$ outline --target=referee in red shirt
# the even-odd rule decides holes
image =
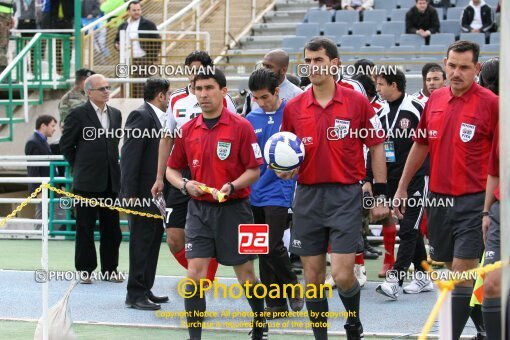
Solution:
[[[238,225],[254,223],[249,200],[250,185],[257,181],[260,173],[259,166],[263,164],[262,156],[252,127],[248,121],[223,107],[223,99],[227,93],[225,75],[218,68],[214,72],[200,73],[195,77],[195,93],[202,109],[202,114],[182,126],[182,134],[176,141],[168,163],[166,175],[170,183],[192,198],[189,202],[185,230],[185,249],[188,262],[188,277],[197,284],[206,277],[210,258],[216,258],[218,263],[228,266],[232,266],[240,283],[251,282],[251,291],[246,292],[248,301],[255,315],[251,337],[258,340],[267,339],[268,328],[263,315],[264,309],[263,290],[258,286],[258,290],[254,295],[253,288],[258,282],[255,275],[253,261],[257,256],[238,254]],[[196,315],[202,315],[206,308],[206,299],[198,294],[185,299],[189,335],[191,340],[201,339],[203,318]],[[228,201],[218,204],[217,190],[211,195],[199,188],[200,183],[213,188],[220,188],[221,192],[228,195]],[[192,180],[182,177],[181,170],[190,167]],[[186,290],[193,293],[194,287],[187,284]]]
[[[409,183],[429,153],[430,155],[430,198],[439,203],[429,208],[428,217],[428,232],[431,258],[436,261],[444,262],[449,269],[455,272],[461,272],[477,267],[483,248],[481,214],[483,210],[490,151],[498,120],[498,97],[490,91],[475,83],[475,78],[481,68],[478,60],[480,48],[476,43],[468,41],[458,41],[449,46],[444,63],[450,86],[433,91],[426,105],[418,129],[427,131],[427,136],[415,138],[415,142],[409,154],[395,198],[406,200]],[[452,338],[458,339],[471,312],[470,301],[473,289],[473,281],[466,281],[457,285],[452,294]],[[455,200],[452,207],[446,206],[449,198]],[[401,211],[395,209],[397,216],[402,219]]]
[[[289,101],[284,111],[281,131],[291,131],[304,141],[306,156],[299,169],[279,174],[281,178],[288,179],[298,173],[296,194],[293,206],[293,227],[291,231],[291,252],[300,256],[303,263],[305,278],[308,290],[312,284],[320,292],[320,285],[324,283],[326,268],[326,253],[329,242],[331,249],[331,270],[344,306],[349,313],[345,327],[348,339],[363,339],[363,329],[359,318],[360,286],[354,275],[355,254],[362,229],[362,192],[360,182],[365,176],[364,143],[370,148],[375,179],[374,194],[380,196],[386,194],[386,162],[383,148],[384,136],[380,122],[369,102],[362,94],[337,84],[331,71],[340,62],[337,47],[331,40],[324,38],[314,38],[304,46],[304,60],[310,67],[310,79],[312,86],[302,94]],[[307,294],[306,304],[312,326],[315,339],[327,339],[327,320],[328,302],[326,298]],[[378,219],[388,215],[390,209],[381,205],[374,208],[372,213]],[[363,139],[354,134],[363,130],[367,131],[367,138]]]

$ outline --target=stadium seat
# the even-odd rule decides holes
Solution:
[[[400,8],[407,9],[408,9],[416,5],[416,0],[398,0],[398,4]]]
[[[403,53],[405,54],[397,55],[392,55],[391,58],[395,57],[398,58],[402,58],[406,60],[409,60],[415,57],[416,52],[417,52],[415,47],[413,46],[393,46],[388,50],[393,53],[399,52],[397,53]]]
[[[461,33],[460,36],[460,40],[466,40],[478,43],[480,45],[484,45],[485,43],[485,35],[482,33]]]
[[[359,13],[356,11],[346,11],[338,10],[340,11],[336,11],[335,18],[335,22],[351,24],[359,21]]]
[[[446,56],[447,47],[443,45],[423,45],[425,46],[421,46],[420,51],[422,53],[444,53]]]
[[[296,26],[296,36],[299,36],[312,37],[320,35],[321,29],[320,24],[316,23],[303,23]]]
[[[449,8],[447,11],[447,20],[455,20],[460,22],[464,8],[465,7],[452,7],[454,8]]]
[[[440,22],[440,32],[443,33],[453,33],[456,37],[460,35],[461,25],[460,26],[460,21],[461,20],[458,19],[454,20],[445,20]]]
[[[469,4],[470,0],[457,0],[455,6],[456,7],[464,8]]]
[[[406,13],[410,10],[408,9],[392,9],[394,10],[390,13],[390,17],[391,21],[404,21],[405,23]]]
[[[332,14],[328,11],[312,11],[307,13],[309,23],[316,23],[321,24],[321,25],[332,21]]]
[[[488,45],[482,45],[481,48],[481,52],[485,52],[489,53],[500,54],[500,44],[492,44]]]
[[[395,8],[397,7],[397,1],[395,0],[375,0],[374,3],[374,8],[377,9],[385,9],[389,12]]]
[[[386,10],[384,9],[376,9],[369,11],[365,11],[363,14],[363,21],[377,22],[379,24],[383,22],[387,21],[388,15]]]
[[[381,46],[362,46],[359,50],[359,55],[357,55],[361,58],[364,58],[375,61],[380,60],[384,55],[386,48]],[[366,53],[372,53],[370,54],[364,54]]]
[[[342,60],[344,59],[348,59],[354,57],[351,55],[346,55],[345,58],[342,58],[342,55],[346,53],[353,53],[355,49],[353,47],[347,46],[343,46],[345,47],[341,47],[338,49]]]
[[[282,46],[285,50],[290,51],[298,52],[302,51],[304,46],[309,39],[307,37],[297,36],[295,37],[287,37],[283,38],[282,42]]]
[[[352,47],[356,50],[359,50],[361,47],[366,45],[368,38],[367,36],[363,35],[343,35],[340,40],[340,44],[343,48],[343,46],[348,46]]]
[[[445,18],[446,13],[446,9],[442,7],[438,7],[440,8],[435,8],[438,14],[439,21],[440,20],[444,20]]]
[[[377,23],[365,21],[366,22],[357,22],[353,23],[351,27],[352,33],[354,35],[363,35],[370,36],[377,33],[378,25]]]
[[[383,22],[381,26],[381,34],[392,34],[396,36],[397,40],[399,36],[405,32],[405,22],[401,21],[402,22],[395,21],[393,22]]]
[[[379,35],[372,35],[369,39],[370,46],[381,46],[387,48],[388,48],[395,45],[395,36],[392,34],[383,34]]]
[[[323,27],[323,29],[324,35],[328,35],[338,37],[340,37],[349,33],[349,26],[347,23],[339,22],[329,22],[331,23],[326,23]]]
[[[439,33],[435,34],[432,34],[430,38],[430,45],[437,45],[448,46],[454,42],[455,42],[455,35],[452,33]]]
[[[490,44],[500,44],[500,32],[492,32],[490,36]]]
[[[399,39],[399,44],[405,46],[413,46],[417,48],[419,48],[425,44],[425,39],[420,36],[416,34],[402,34]]]
[[[499,0],[485,0],[486,4],[493,8],[495,10],[498,4]]]

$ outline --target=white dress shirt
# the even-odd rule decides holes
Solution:
[[[101,112],[100,108],[91,101],[90,102],[92,105],[103,128],[104,129],[108,129],[109,127],[109,123],[107,105],[105,104],[103,109]]]
[[[126,28],[126,35],[128,38],[130,42],[129,47],[132,48],[132,57],[135,58],[139,58],[144,57],[146,53],[145,52],[141,47],[140,45],[138,31],[139,27],[140,19],[133,21],[130,17],[127,21],[128,24]]]

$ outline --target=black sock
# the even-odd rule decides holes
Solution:
[[[471,318],[476,328],[478,333],[484,336],[486,332],[482,313],[481,305],[476,304],[471,310],[470,318]]]
[[[327,329],[328,329],[327,324],[328,319],[326,315],[329,310],[328,305],[328,300],[324,296],[321,298],[316,298],[306,299],[306,306],[308,311],[308,315],[310,320],[312,324],[312,328],[315,340],[328,340]],[[313,311],[313,316],[311,315]]]
[[[254,323],[255,328],[262,328],[265,322],[265,317],[263,316],[264,312],[264,297],[263,299],[264,290],[260,281],[256,281],[255,285],[251,284],[246,292],[246,297],[251,308],[255,315],[254,319],[255,325]],[[257,289],[255,294],[255,286]],[[250,298],[247,297],[250,296]]]
[[[482,307],[483,317],[484,322],[486,331],[487,339],[490,340],[497,339],[497,340],[501,339],[502,332],[501,327],[501,302],[500,298],[484,298]]]
[[[202,316],[206,310],[206,302],[205,297],[201,298],[198,290],[195,295],[191,297],[184,299],[185,309],[187,313],[186,317],[188,325],[188,331],[190,336],[190,340],[200,340],[202,332],[202,324],[203,318]],[[195,290],[193,285],[186,285],[186,292],[190,295]]]
[[[355,280],[355,284],[347,291],[342,291],[339,287],[338,289],[339,295],[341,299],[345,309],[348,314],[347,323],[352,324],[360,321],[359,317],[360,301],[360,290],[361,288],[357,280]]]
[[[459,339],[471,312],[470,302],[473,289],[472,287],[456,287],[452,292],[452,298],[451,302],[452,310],[452,339]]]

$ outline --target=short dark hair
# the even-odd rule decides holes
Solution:
[[[250,91],[256,91],[264,89],[267,89],[270,93],[274,95],[276,89],[279,85],[279,81],[277,76],[269,69],[262,68],[255,71],[250,75],[248,87],[249,86]]]
[[[361,69],[362,71],[363,69],[363,74],[368,75],[372,72],[371,71],[375,68],[375,66],[374,62],[368,59],[360,59],[356,61],[354,65],[356,73],[357,72]]]
[[[356,74],[358,75],[354,75],[351,79],[355,80],[361,83],[366,92],[368,97],[374,97],[377,95],[376,88],[375,84],[372,78],[366,74]]]
[[[204,71],[199,71],[195,77],[193,81],[195,84],[197,80],[214,79],[218,84],[220,88],[221,89],[226,87],[226,78],[223,72],[217,68],[214,68],[214,71],[211,72],[210,70]]]
[[[437,67],[441,68],[441,66],[439,64],[435,63],[426,63],[422,68],[421,75],[422,73],[422,78],[425,79],[427,74],[432,67]]]
[[[397,89],[401,92],[405,92],[406,86],[406,79],[405,75],[400,69],[396,69],[396,72],[382,72],[378,74],[377,73],[377,77],[380,77],[386,80],[387,84],[390,85],[395,82],[397,86]]]
[[[198,51],[198,50],[191,53],[186,57],[185,61],[185,65],[187,66],[191,65],[192,62],[199,61],[203,67],[212,66],[214,64],[212,59],[208,53],[204,51]]]
[[[443,80],[446,80],[446,74],[442,67],[438,65],[437,66],[433,66],[428,69],[427,74],[431,72],[440,72],[442,74]],[[426,78],[426,74],[425,77],[423,78]]]
[[[169,80],[163,78],[157,77],[152,77],[148,79],[147,80],[144,87],[144,100],[148,102],[149,101],[151,101],[156,98],[157,95],[162,92],[166,94],[169,89],[170,85],[170,84]]]
[[[96,74],[95,73],[95,72],[89,69],[83,68],[75,71],[75,83],[78,84],[92,75]]]
[[[310,50],[308,51],[313,51],[315,52],[321,50],[319,49],[324,49],[327,56],[331,59],[339,58],[339,53],[337,47],[333,41],[327,38],[321,37],[316,37],[307,42],[305,46],[303,51]]]
[[[478,63],[480,51],[480,47],[477,43],[470,41],[464,40],[460,40],[451,44],[448,48],[446,57],[448,58],[450,50],[451,51],[452,51],[460,53],[471,51],[473,54],[473,58],[472,60],[474,64]]]
[[[479,76],[479,84],[484,87],[490,90],[497,95],[499,95],[499,59],[497,56],[486,61],[482,64],[481,69]]]
[[[48,125],[52,122],[55,121],[55,123],[57,123],[57,119],[50,115],[40,115],[36,120],[35,126],[36,130],[39,130],[42,125]]]
[[[129,11],[132,4],[133,5],[140,5],[140,1],[136,0],[132,0],[134,1],[130,1],[127,7],[128,12]]]

